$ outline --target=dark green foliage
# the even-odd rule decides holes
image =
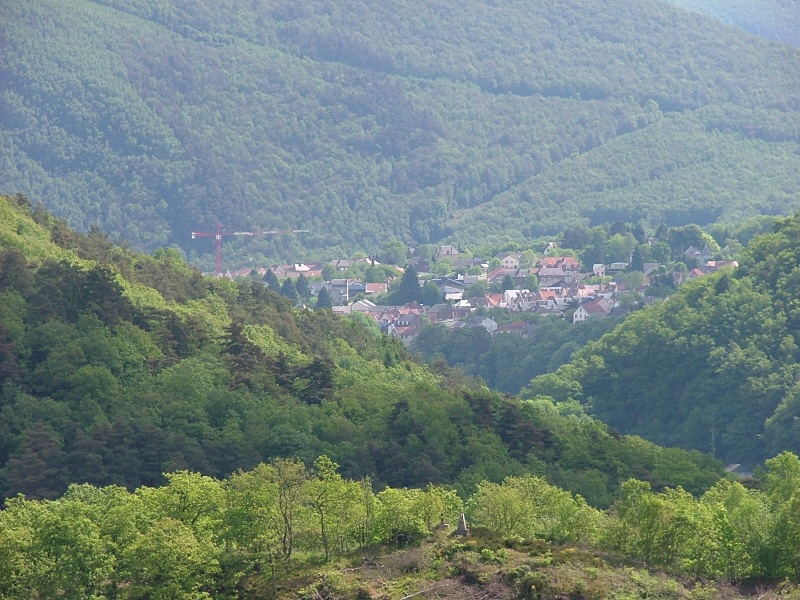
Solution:
[[[292,300],[296,300],[298,297],[298,293],[293,279],[287,277],[284,281],[280,288],[281,295]]]
[[[33,278],[31,272],[27,267],[27,260],[22,252],[15,248],[6,248],[0,251],[0,290],[11,289],[15,289],[24,294],[29,293],[33,283]]]
[[[310,293],[309,284],[307,278],[301,273],[296,280],[295,285],[296,292],[299,298],[303,300],[308,300],[310,297]]]
[[[618,323],[613,319],[590,319],[573,325],[563,320],[546,317],[536,322],[534,332],[527,339],[514,332],[492,337],[482,328],[465,328],[454,330],[435,325],[424,327],[413,344],[412,349],[421,353],[423,359],[430,362],[438,358],[444,358],[450,366],[461,368],[472,375],[481,377],[491,388],[510,393],[517,393],[536,376],[554,371],[569,360],[575,351],[590,341],[598,339]]]
[[[213,268],[213,240],[191,240],[191,231],[213,231],[221,219],[231,231],[304,227],[310,234],[225,238],[226,268],[257,259],[349,256],[358,249],[399,261],[403,245],[516,241],[551,235],[573,224],[641,220],[649,225],[732,222],[758,214],[783,214],[797,207],[799,54],[659,2],[466,3],[455,10],[418,1],[399,9],[390,3],[364,11],[362,2],[314,0],[232,4],[167,0],[156,7],[120,0],[85,3],[67,10],[52,0],[3,2],[0,17],[5,50],[0,100],[3,104],[0,178],[8,193],[19,191],[38,199],[72,225],[87,231],[96,223],[113,238],[149,250],[175,243],[206,270]],[[61,225],[53,225],[54,239],[89,256],[104,253],[107,242],[98,235],[80,242]]]
[[[326,287],[322,287],[319,292],[317,296],[316,309],[332,309],[332,301],[330,293]]]
[[[37,421],[26,431],[24,444],[19,453],[9,459],[3,470],[5,488],[2,495],[8,496],[20,493],[33,498],[54,498],[61,494],[70,480],[66,462],[66,457],[59,440],[50,428]]]
[[[117,324],[121,319],[130,318],[133,312],[130,302],[121,294],[122,290],[109,269],[99,266],[86,270],[72,266],[66,262],[47,261],[37,272],[29,302],[32,309],[42,320],[53,318],[75,323],[81,314],[86,313],[92,314],[109,326]]]
[[[186,469],[220,477],[277,457],[294,457],[310,462],[323,451],[336,460],[347,477],[369,476],[378,485],[406,486],[445,482],[467,494],[481,481],[534,471],[582,492],[599,505],[608,504],[624,477],[640,474],[654,481],[683,482],[695,471],[713,481],[721,468],[687,456],[678,470],[659,476],[656,447],[650,446],[638,454],[652,457],[646,465],[626,455],[620,443],[598,423],[581,416],[585,431],[577,439],[573,427],[553,406],[537,406],[488,391],[479,382],[443,367],[437,374],[413,362],[399,340],[382,335],[372,320],[358,313],[341,318],[326,310],[315,312],[293,308],[293,302],[250,278],[240,282],[201,278],[169,250],[150,257],[102,245],[97,254],[110,260],[104,264],[49,260],[28,261],[26,253],[4,247],[0,253],[3,277],[0,306],[0,494],[48,498],[61,494],[70,481],[130,487],[163,485],[163,471]],[[463,329],[458,347],[462,360],[477,365],[493,344],[488,332]],[[4,198],[0,210],[0,232],[8,231],[8,223],[34,228],[33,221]],[[514,349],[505,346],[496,351],[497,382]],[[119,272],[157,281],[164,294],[123,277]],[[62,238],[80,248],[84,236],[64,230]],[[604,473],[604,479],[583,474],[587,467]],[[13,233],[10,239],[24,249],[25,238]],[[64,250],[53,245],[47,250],[55,256]]]
[[[571,397],[591,403],[593,413],[613,427],[625,433],[638,433],[657,443],[699,449],[732,462],[754,465],[781,450],[799,450],[793,428],[798,411],[796,381],[800,372],[797,333],[800,327],[797,309],[800,215],[779,221],[773,233],[754,237],[740,258],[740,267],[699,278],[671,291],[668,301],[635,313],[612,332],[577,352],[570,367],[557,373],[556,381],[541,379],[531,388],[577,389]],[[666,231],[674,250],[706,239],[694,229],[688,227]],[[671,274],[656,275],[657,285],[666,288]]]
[[[416,269],[412,266],[408,266],[404,273],[397,288],[390,293],[386,303],[392,305],[402,305],[419,301],[421,292],[418,275]]]
[[[443,300],[442,295],[438,287],[435,283],[428,281],[421,287],[419,298],[420,303],[424,306],[429,307],[441,302]]]
[[[229,385],[233,388],[244,385],[252,389],[254,383],[252,379],[260,366],[265,360],[264,352],[247,339],[242,324],[234,321],[230,327],[227,340],[221,351],[231,366],[233,377]]]
[[[280,281],[271,269],[268,269],[265,274],[263,278],[264,283],[271,289],[274,291],[278,291],[280,288]]]

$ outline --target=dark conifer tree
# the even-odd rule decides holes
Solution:
[[[265,274],[263,278],[264,283],[273,291],[279,291],[280,287],[280,281],[271,269],[268,269]]]
[[[310,296],[310,290],[308,280],[302,273],[298,277],[295,286],[297,294],[300,298],[304,300],[308,300]]]
[[[630,271],[644,271],[644,266],[643,255],[641,249],[637,246],[633,251],[631,256],[631,260]]]
[[[319,292],[317,298],[316,309],[332,309],[332,301],[330,293],[326,287],[322,287]]]
[[[392,295],[392,304],[400,305],[419,301],[420,295],[420,290],[418,274],[416,270],[413,266],[409,266],[406,270],[401,280],[399,287]]]
[[[281,295],[290,299],[295,300],[298,298],[298,293],[293,279],[287,277],[284,281],[280,288]]]

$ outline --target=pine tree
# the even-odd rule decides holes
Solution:
[[[298,277],[295,285],[296,291],[299,297],[304,300],[308,300],[310,297],[310,290],[308,280],[305,276],[301,273]]]
[[[268,269],[263,278],[264,283],[273,291],[278,291],[280,288],[280,282],[277,277],[271,269]]]
[[[409,266],[406,270],[402,278],[399,286],[392,296],[394,304],[400,305],[418,301],[420,296],[420,290],[418,274],[413,266]]]
[[[323,286],[320,290],[317,297],[316,309],[332,309],[332,302],[330,293],[327,288]]]
[[[298,298],[298,293],[293,279],[287,277],[284,281],[280,288],[280,294],[290,299],[295,300]]]

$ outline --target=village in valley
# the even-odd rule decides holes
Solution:
[[[277,282],[303,282],[309,307],[314,306],[321,293],[329,297],[331,310],[336,314],[360,313],[374,320],[382,332],[398,338],[407,346],[413,342],[424,325],[438,323],[451,328],[482,327],[492,335],[515,332],[527,338],[534,328],[532,315],[551,316],[577,323],[588,319],[622,317],[636,307],[659,301],[662,297],[650,295],[649,290],[654,281],[668,279],[674,287],[727,266],[738,267],[737,261],[714,260],[708,245],[701,249],[690,246],[684,253],[687,262],[695,267],[668,273],[660,263],[643,263],[641,271],[632,271],[630,262],[598,263],[585,270],[577,258],[560,254],[558,246],[550,241],[539,256],[532,259],[531,252],[505,252],[488,259],[462,254],[456,246],[441,245],[430,260],[415,256],[414,249],[409,249],[405,268],[390,266],[397,274],[380,281],[370,281],[356,274],[382,266],[375,258],[338,259],[330,261],[287,264],[263,268],[228,271],[220,275],[233,279],[250,277],[278,287]],[[410,270],[421,289],[432,290],[435,285],[436,292],[403,304],[391,304],[391,291]],[[498,314],[493,308],[520,316],[500,323],[493,317]],[[296,294],[299,305],[306,306],[301,294]]]

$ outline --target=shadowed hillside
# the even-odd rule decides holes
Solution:
[[[678,223],[739,219],[759,213],[782,214],[798,206],[800,51],[760,41],[697,15],[656,2],[438,2],[394,4],[328,1],[249,3],[32,0],[0,7],[5,52],[0,79],[0,178],[3,190],[27,192],[82,231],[94,224],[141,249],[176,243],[207,270],[213,262],[211,241],[190,239],[190,231],[213,231],[220,221],[233,231],[301,227],[311,231],[303,236],[271,236],[226,242],[227,267],[249,258],[308,255],[330,257],[374,251],[393,236],[410,244],[442,241],[499,243],[554,233],[571,224],[615,220]]]

